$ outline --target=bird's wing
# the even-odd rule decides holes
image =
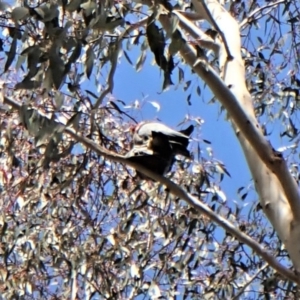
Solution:
[[[180,137],[185,138],[189,138],[189,135],[185,134],[193,131],[194,127],[193,125],[190,126],[186,129],[182,131],[176,131],[162,123],[156,122],[143,122],[137,126],[136,131],[140,136],[147,135],[149,135],[149,133],[154,131],[155,132],[161,133],[167,136]]]

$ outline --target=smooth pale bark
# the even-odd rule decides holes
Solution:
[[[262,207],[268,218],[274,227],[280,238],[285,245],[296,270],[300,272],[300,208],[299,192],[295,181],[290,174],[287,174],[288,169],[284,160],[276,167],[272,169],[269,164],[261,154],[260,150],[269,153],[271,147],[262,143],[258,146],[255,139],[250,140],[245,131],[241,126],[235,126],[235,125],[247,120],[238,120],[236,115],[232,115],[230,109],[227,109],[234,124],[234,128],[238,131],[237,135],[243,149],[250,170],[252,174]],[[205,2],[211,16],[205,15],[209,22],[212,17],[222,31],[230,53],[233,59],[227,60],[224,66],[224,82],[239,102],[248,117],[249,122],[256,124],[256,122],[251,97],[245,85],[245,74],[243,61],[241,56],[239,27],[237,23],[225,9],[215,0],[209,0]],[[196,11],[203,16],[206,12],[201,1],[192,0]],[[231,105],[225,95],[216,95],[226,108]],[[218,94],[213,83],[209,84],[203,75],[203,78],[208,84],[214,93]],[[187,60],[192,64],[192,56]]]
[[[274,227],[279,237],[285,245],[297,272],[300,272],[300,208],[299,189],[284,160],[273,149],[264,136],[255,116],[251,97],[245,85],[245,69],[241,54],[241,46],[239,26],[235,19],[215,0],[206,0],[206,10],[202,4],[203,1],[191,0],[199,17],[218,27],[214,29],[222,29],[221,34],[224,46],[219,48],[220,75],[204,60],[199,62],[195,48],[188,43],[182,43],[180,53],[187,63],[206,83],[217,98],[227,110],[245,155],[248,165],[253,177],[263,210]],[[182,28],[186,30],[196,39],[199,31],[192,33],[193,27],[186,23],[183,16],[180,20]],[[170,24],[167,14],[161,14],[159,19],[164,28],[168,32]],[[155,9],[151,0],[143,0],[144,4]],[[179,12],[174,11],[177,16]],[[230,60],[225,58],[230,56]]]

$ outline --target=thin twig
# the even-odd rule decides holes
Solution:
[[[148,17],[145,17],[145,18],[138,22],[130,25],[118,38],[116,42],[116,49],[113,51],[111,59],[110,58],[111,64],[111,68],[109,73],[107,82],[108,82],[107,88],[103,91],[97,100],[93,107],[93,110],[97,109],[102,103],[104,99],[108,94],[113,92],[114,84],[114,75],[116,70],[118,59],[119,54],[122,46],[123,38],[135,29],[147,23]]]
[[[76,299],[77,291],[76,273],[76,271],[72,263],[71,278],[71,295],[70,300],[74,300]]]
[[[269,266],[269,264],[265,263],[267,264],[265,264],[259,269],[258,270],[243,286],[239,291],[231,300],[238,300],[241,295],[242,295],[245,290],[257,277],[263,270]]]
[[[116,48],[111,55],[110,62],[111,60],[111,66],[107,81],[108,83],[107,87],[101,94],[97,100],[93,107],[93,110],[97,109],[103,102],[103,101],[108,94],[111,93],[112,93],[114,86],[114,75],[116,70],[118,58],[120,50],[119,43],[117,43]]]
[[[274,8],[276,8],[273,6],[276,6],[280,4],[288,2],[285,0],[278,0],[278,1],[271,3],[266,4],[265,6],[259,7],[254,10],[250,13],[249,14],[239,25],[240,29],[241,28],[254,19],[254,14],[255,15],[259,13],[268,8],[272,8],[268,13]],[[260,17],[256,17],[255,19],[257,20]],[[261,18],[263,16],[262,14]]]

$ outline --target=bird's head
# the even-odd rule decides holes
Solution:
[[[129,128],[129,130],[132,135],[138,132],[142,125],[143,125],[147,122],[145,122],[144,121],[137,124],[131,125]]]
[[[136,125],[131,125],[129,128],[129,132],[133,135],[136,131],[136,129],[137,125],[135,124]]]

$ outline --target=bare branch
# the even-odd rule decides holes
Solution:
[[[268,264],[264,264],[261,268],[259,268],[257,272],[248,280],[235,296],[235,297],[231,299],[234,300],[238,300],[240,296],[244,293],[245,289],[252,283],[263,270],[268,267]]]
[[[180,13],[183,17],[189,21],[197,21],[205,19],[198,14],[193,12],[188,12],[181,10],[173,10],[172,12],[176,11]]]
[[[118,59],[119,54],[120,50],[120,43],[117,43],[116,48],[112,54],[111,55],[112,57],[110,58],[111,64],[111,66],[107,82],[108,82],[107,88],[103,91],[97,100],[93,107],[93,109],[97,109],[102,103],[106,96],[113,91],[114,85],[114,75],[116,70]]]
[[[219,26],[218,25],[218,24],[212,16],[209,9],[208,8],[205,0],[201,0],[202,5],[208,17],[208,20],[218,32],[221,36],[225,48],[227,53],[227,58],[228,60],[232,60],[233,58],[233,56],[229,49],[227,41],[223,32]]]
[[[173,10],[172,13],[176,15],[178,18],[180,22],[180,26],[194,38],[199,45],[204,47],[205,48],[213,50],[216,55],[220,54],[219,53],[220,45],[219,45],[210,37],[206,34],[192,22],[186,18],[184,14],[183,13],[179,11]]]
[[[239,24],[240,28],[242,28],[248,23],[249,23],[254,20],[257,20],[262,17],[268,14],[275,8],[279,5],[288,2],[285,0],[277,0],[279,1],[274,1],[276,2],[266,4],[265,6],[259,7],[254,10]],[[257,14],[258,14],[261,13],[261,15],[256,17],[254,16]],[[269,10],[263,13],[264,10],[270,8]]]
[[[71,276],[71,298],[69,299],[74,300],[76,299],[77,289],[76,272],[76,270],[73,265],[74,263],[74,261],[72,265]]]
[[[123,40],[123,38],[135,29],[147,23],[148,17],[146,17],[140,21],[130,25],[118,38],[116,42],[115,48],[112,54],[112,56],[110,60],[111,62],[111,66],[107,82],[108,82],[107,87],[101,94],[97,100],[93,107],[93,109],[97,109],[102,103],[106,96],[110,93],[112,93],[114,86],[114,76],[116,69],[119,55]]]

